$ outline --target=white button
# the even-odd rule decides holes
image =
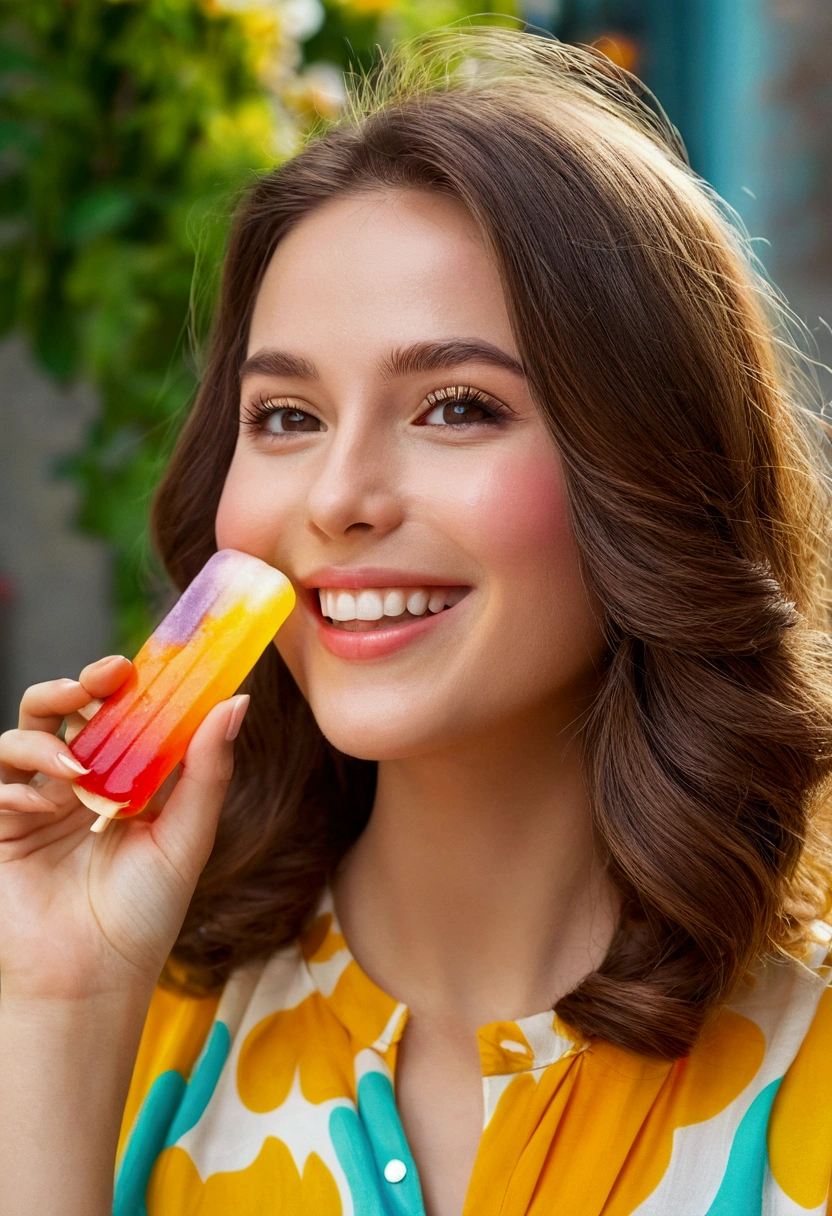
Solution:
[[[391,1183],[400,1183],[405,1177],[407,1172],[407,1168],[404,1162],[398,1159],[391,1159],[386,1165],[384,1169],[384,1176],[387,1181]]]

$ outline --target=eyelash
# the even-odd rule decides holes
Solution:
[[[479,405],[490,414],[491,418],[473,422],[460,422],[446,428],[450,430],[498,423],[512,416],[513,412],[509,407],[482,390],[467,385],[456,385],[432,391],[424,399],[428,406],[422,413],[417,425],[428,425],[420,420],[438,406],[451,402]],[[251,414],[243,419],[243,424],[255,430],[262,429],[270,416],[282,410],[296,410],[300,413],[311,413],[306,410],[298,410],[290,397],[270,397],[262,393],[251,406]]]
[[[424,413],[429,413],[438,406],[450,402],[472,404],[479,405],[491,415],[491,419],[485,425],[503,420],[510,416],[512,412],[506,405],[482,390],[463,385],[457,385],[433,391],[425,396],[425,400],[431,408]],[[471,423],[458,423],[454,429],[466,426],[483,425],[483,421]]]

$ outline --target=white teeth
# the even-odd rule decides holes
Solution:
[[[334,621],[378,621],[385,617],[398,618],[407,611],[413,616],[422,616],[428,611],[434,614],[459,603],[466,596],[467,588],[458,587],[448,588],[432,587],[428,588],[402,588],[349,590],[326,588],[318,589],[320,608],[322,615]]]
[[[413,615],[418,616],[424,614],[428,606],[429,594],[425,589],[420,589],[410,593],[407,598],[407,610]]]
[[[385,614],[381,591],[366,589],[359,592],[356,601],[356,616],[358,620],[373,621],[381,619]]]
[[[406,608],[405,592],[397,589],[385,591],[383,600],[384,608],[384,615],[394,617],[402,615]]]
[[[333,620],[346,621],[356,619],[356,600],[354,595],[347,591],[337,591],[330,597],[330,615]]]

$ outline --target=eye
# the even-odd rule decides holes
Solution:
[[[322,428],[320,420],[314,416],[301,410],[282,407],[271,411],[265,421],[264,426],[265,430],[272,433],[288,433],[318,431]]]
[[[433,407],[418,420],[420,425],[456,427],[481,423],[496,423],[506,409],[495,399],[480,390],[462,386],[455,386],[450,388],[438,390],[427,395],[426,401]]]
[[[267,401],[258,403],[254,417],[249,420],[251,425],[266,434],[277,435],[316,432],[325,429],[319,418],[308,412],[288,405],[283,406]]]

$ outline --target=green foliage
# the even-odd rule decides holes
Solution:
[[[64,469],[82,488],[81,528],[108,541],[114,557],[117,642],[129,651],[142,641],[151,624],[157,579],[146,538],[147,503],[196,385],[191,343],[203,338],[233,199],[242,187],[296,143],[303,106],[297,102],[302,57],[280,30],[280,4],[226,12],[212,0],[0,0],[0,334],[14,328],[25,331],[40,365],[61,382],[81,378],[95,386],[100,411],[83,450]],[[484,10],[467,0],[326,0],[324,25],[306,47],[306,63],[322,59],[342,67],[368,64],[375,44]],[[205,268],[196,302],[192,286],[198,269]]]
[[[195,382],[184,336],[198,239],[205,260],[219,259],[231,196],[254,171],[271,163],[273,107],[260,78],[249,31],[237,15],[209,11],[199,0],[5,0],[1,7],[2,137],[0,168],[0,326],[24,329],[39,363],[60,381],[81,377],[96,386],[101,413],[70,470],[82,487],[81,527],[107,540],[113,550],[119,642],[130,647],[149,625],[145,524],[148,498]]]
[[[519,6],[515,0],[323,0],[326,17],[319,31],[305,44],[304,53],[307,62],[324,61],[337,64],[345,69],[360,70],[369,68],[374,60],[379,46],[385,46],[395,40],[404,40],[461,20],[486,18],[492,21],[502,16],[511,18],[518,16]]]

